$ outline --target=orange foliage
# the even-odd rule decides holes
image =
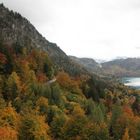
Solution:
[[[38,73],[37,76],[37,80],[42,83],[46,82],[47,80],[47,78],[45,74],[43,73]]]
[[[10,127],[6,127],[8,126],[4,127],[1,127],[0,130],[0,140],[17,140],[18,139],[17,136],[17,132],[13,129]]]
[[[14,109],[15,108],[13,108],[9,105],[10,106],[6,107],[5,108],[0,110],[0,115],[1,113],[0,118],[0,125],[3,126],[11,126],[15,129],[18,129],[19,125],[20,117]]]
[[[124,135],[123,134],[122,140],[131,140],[129,138],[128,129],[126,128]]]
[[[74,91],[80,93],[81,92],[78,85],[77,81],[73,80],[67,73],[63,72],[59,72],[57,76],[57,80],[60,85],[61,86],[72,91]]]
[[[129,129],[129,132],[130,137],[134,138],[135,140],[136,138],[137,125],[139,124],[140,120],[140,118],[139,117],[134,115],[132,109],[128,106],[124,106],[123,108],[123,112],[121,116],[117,119],[117,125],[118,127],[116,131],[117,131],[121,128],[125,128]],[[123,137],[124,137],[123,140],[127,137],[128,136],[126,136],[128,132],[127,132],[128,130],[124,130],[126,131]]]
[[[125,113],[130,116],[133,116],[134,115],[132,109],[128,106],[124,106],[123,109],[124,113]]]

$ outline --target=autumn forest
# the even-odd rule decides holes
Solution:
[[[34,30],[34,33],[38,34],[29,22],[28,22],[19,14],[5,8],[2,3],[0,6],[0,29],[0,140],[140,140],[140,91],[127,87],[110,77],[102,77],[90,73],[74,62],[70,61],[66,55],[61,52],[54,44],[48,43],[49,49],[45,49],[42,47],[37,47],[40,42],[46,42],[42,39],[36,43],[33,36],[28,36],[28,31],[30,29]],[[23,23],[27,24],[23,30],[26,30],[26,26],[31,26],[24,34],[20,36],[22,29],[20,28]],[[15,21],[18,22],[17,28],[13,27],[13,22],[15,25]],[[36,40],[43,37],[39,35],[39,36]]]

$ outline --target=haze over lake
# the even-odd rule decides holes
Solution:
[[[140,77],[124,77],[122,80],[123,83],[127,86],[133,87],[137,89],[140,89]]]

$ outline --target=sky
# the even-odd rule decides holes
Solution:
[[[101,59],[108,60],[113,59],[117,57],[140,57],[140,0],[0,0],[8,8],[18,12],[29,20],[46,39],[57,44],[67,55],[73,55],[79,57],[88,57],[96,59]]]

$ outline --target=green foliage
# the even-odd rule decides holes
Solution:
[[[32,114],[28,114],[22,118],[20,131],[19,138],[21,140],[45,140],[49,139],[49,135],[48,137],[49,131],[49,127],[45,122],[43,116],[40,116]]]
[[[121,106],[117,105],[114,105],[113,109],[112,110],[112,114],[111,123],[112,125],[115,124],[116,120],[119,118],[122,113],[122,109]]]
[[[2,98],[0,98],[0,109],[2,109],[6,107],[6,103],[4,99]]]
[[[114,105],[112,112],[112,116],[110,125],[111,131],[113,135],[115,140],[117,140],[121,138],[124,128],[121,127],[120,129],[119,126],[120,128],[120,124],[118,124],[117,120],[119,119],[122,113],[122,107],[118,105]],[[118,133],[117,128],[119,128],[118,130],[120,131]]]
[[[55,84],[51,86],[52,92],[52,97],[51,98],[53,103],[57,105],[61,105],[61,90],[58,84]]]
[[[40,97],[36,102],[36,106],[39,107],[39,112],[43,115],[45,115],[47,113],[48,105],[48,99],[43,97]]]
[[[140,122],[137,127],[136,134],[136,140],[139,140],[140,138]]]
[[[53,120],[50,125],[51,127],[51,131],[54,138],[55,139],[62,139],[64,134],[63,129],[65,124],[67,120],[67,119],[66,115],[61,115],[59,116],[55,116],[53,119]]]
[[[13,100],[14,99],[20,94],[21,89],[20,80],[16,72],[12,72],[12,73],[9,77],[7,81],[7,93],[8,95],[7,96],[8,98]]]
[[[104,120],[104,115],[99,105],[98,105],[94,107],[92,116],[91,117],[93,120],[94,121],[98,123],[105,121]]]
[[[94,102],[91,98],[87,100],[85,104],[85,111],[88,116],[92,116],[94,107],[95,107],[95,103]]]
[[[61,109],[56,106],[56,105],[52,105],[48,107],[47,112],[47,121],[49,125],[52,121],[53,121],[54,117],[59,116],[64,113],[61,111],[63,110],[59,110]]]
[[[105,123],[96,124],[92,123],[89,123],[86,130],[86,136],[87,134],[86,139],[89,140],[109,140],[112,138],[110,138],[108,129]]]
[[[135,113],[140,114],[140,96],[138,94],[137,97],[133,105],[132,106],[133,109]]]
[[[82,138],[85,134],[85,126],[87,121],[85,116],[79,116],[77,117],[71,117],[67,122],[65,125],[64,130],[64,138],[65,140],[70,139],[77,139],[79,136],[81,140]]]

